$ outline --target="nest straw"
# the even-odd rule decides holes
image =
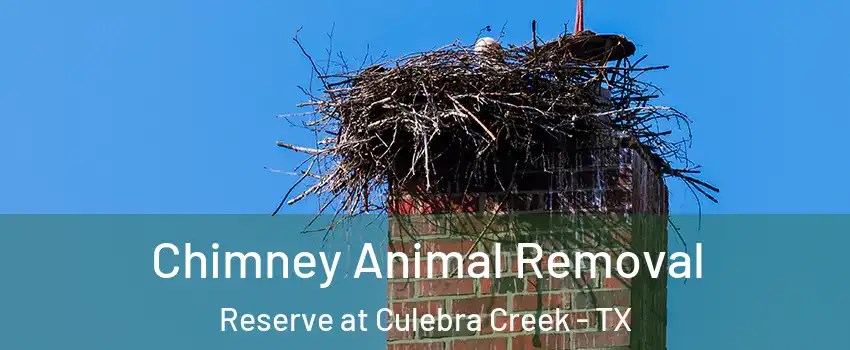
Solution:
[[[343,61],[335,73],[318,67],[296,36],[295,41],[309,60],[322,85],[321,92],[304,90],[308,100],[298,106],[312,108],[300,125],[321,136],[309,148],[278,141],[278,146],[307,155],[296,171],[301,177],[289,191],[281,203],[293,204],[315,195],[321,199],[320,213],[333,213],[337,218],[389,210],[389,194],[394,191],[461,194],[479,191],[509,191],[523,169],[543,163],[554,164],[556,151],[592,135],[613,135],[618,141],[613,147],[630,147],[639,149],[656,162],[662,174],[683,180],[693,193],[715,201],[716,188],[693,177],[700,169],[687,158],[686,148],[690,146],[690,119],[674,108],[652,104],[660,95],[660,90],[642,78],[644,72],[668,68],[664,66],[639,66],[645,56],[633,62],[626,56],[610,62],[606,57],[590,59],[577,56],[572,44],[595,34],[584,31],[578,35],[564,35],[553,41],[539,44],[537,39],[523,45],[495,48],[476,54],[472,47],[454,43],[431,51],[415,53],[362,68],[350,69]],[[600,99],[599,92],[605,87],[610,93],[610,99]],[[609,57],[615,53],[611,50],[600,53]]]

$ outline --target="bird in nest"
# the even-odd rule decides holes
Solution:
[[[477,40],[474,46],[474,52],[479,55],[492,50],[502,50],[501,44],[495,39],[491,37],[482,37]]]
[[[477,58],[478,63],[483,67],[496,68],[500,63],[504,63],[504,50],[500,43],[496,39],[489,37],[482,37],[477,40],[473,48],[473,50]]]

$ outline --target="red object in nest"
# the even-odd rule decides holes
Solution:
[[[584,0],[577,0],[575,27],[571,40],[567,43],[568,49],[572,57],[579,60],[600,62],[615,61],[631,56],[635,51],[635,46],[623,36],[615,35],[598,35],[589,30],[585,31],[584,20]]]
[[[576,14],[576,18],[574,30],[574,34],[577,34],[583,31],[584,31],[583,0],[578,0],[577,3]]]

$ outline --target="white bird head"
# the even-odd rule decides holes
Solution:
[[[481,54],[486,51],[493,49],[500,49],[502,48],[498,41],[493,38],[489,37],[484,37],[477,40],[474,46],[474,52],[477,54]]]

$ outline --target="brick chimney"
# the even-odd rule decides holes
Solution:
[[[427,332],[420,329],[388,332],[387,350],[457,350],[480,349],[504,350],[548,349],[666,349],[666,277],[652,279],[640,274],[628,281],[619,278],[539,279],[535,276],[516,276],[516,253],[505,252],[502,257],[502,277],[498,279],[451,278],[447,279],[401,278],[402,266],[394,265],[394,276],[390,276],[388,288],[389,308],[397,315],[411,314],[414,307],[419,315],[436,314],[438,309],[447,314],[478,314],[486,317],[495,308],[502,308],[510,314],[542,314],[558,308],[569,315],[570,332],[545,333],[525,332],[516,325],[514,331],[492,331],[488,317],[483,318],[480,331]],[[450,213],[467,213],[479,218],[491,217],[496,214],[574,217],[583,213],[636,215],[646,213],[662,219],[667,213],[667,190],[656,161],[641,149],[616,141],[612,147],[576,146],[560,153],[559,164],[545,164],[525,170],[509,191],[483,191],[463,195],[434,193],[427,201],[423,195],[410,196],[407,192],[395,191],[389,229],[390,251],[413,253],[413,243],[421,243],[422,260],[428,251],[465,254],[471,250],[492,253],[492,241],[475,239],[482,225],[470,225],[468,235],[459,235],[447,229]],[[621,232],[587,232],[569,233],[579,242],[575,249],[586,251],[610,251],[661,252],[667,249],[666,218],[660,224],[634,220]],[[619,319],[614,311],[606,313],[607,329],[602,329],[602,314],[597,308],[630,309],[629,320],[631,331],[613,330]],[[500,224],[503,231],[514,230],[512,225]],[[496,325],[511,322],[506,318],[496,320]],[[511,244],[505,243],[501,250],[510,251]],[[615,247],[605,243],[612,241],[623,243]]]

